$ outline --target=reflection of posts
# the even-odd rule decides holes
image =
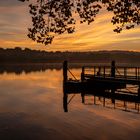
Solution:
[[[127,103],[128,102],[124,101],[124,106],[126,112],[127,110]]]
[[[138,92],[138,96],[140,99],[140,86],[139,84]]]
[[[105,108],[105,96],[103,99],[103,105]]]
[[[115,103],[115,98],[113,97],[112,96],[111,100],[114,105]]]
[[[84,99],[85,94],[83,93],[81,93],[82,101],[82,103],[85,103],[85,97]]]
[[[64,112],[68,112],[68,106],[67,101],[68,97],[67,93],[64,93],[63,100],[63,104]]]
[[[96,96],[94,96],[94,103],[96,106]]]

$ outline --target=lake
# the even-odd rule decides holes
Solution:
[[[105,108],[102,104],[102,100],[97,99],[97,104],[93,104],[94,97],[90,96],[86,98],[86,104],[81,104],[81,95],[79,94],[75,95],[71,101],[68,106],[68,112],[64,112],[63,105],[63,83],[62,70],[60,66],[56,67],[51,65],[52,66],[34,66],[34,65],[29,68],[29,66],[23,66],[25,67],[18,66],[14,67],[10,64],[10,68],[6,66],[2,69],[0,69],[0,135],[0,139],[3,140],[57,140],[55,139],[64,140],[92,140],[96,139],[103,140],[110,140],[114,139],[119,140],[140,140],[140,114],[134,110],[134,104],[129,103],[130,110],[126,111],[123,107],[123,103],[119,102],[116,108],[113,107],[109,100],[107,100],[107,105]],[[81,68],[72,68],[71,70],[78,77],[80,76]],[[72,96],[74,95],[69,95],[69,100]]]

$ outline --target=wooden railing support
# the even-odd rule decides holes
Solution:
[[[68,66],[68,62],[66,61],[64,61],[63,66],[63,82],[65,83],[68,79],[67,72]]]
[[[85,79],[84,74],[85,76],[85,69],[86,68],[82,67],[81,78],[82,83]]]
[[[115,61],[112,61],[111,64],[111,77],[114,77],[115,79]]]

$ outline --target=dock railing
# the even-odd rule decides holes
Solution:
[[[115,61],[112,61],[111,66],[83,66],[82,69],[81,76],[81,80],[76,78],[75,76],[68,67],[67,61],[64,61],[63,66],[63,86],[64,94],[67,95],[67,93],[72,92],[73,92],[74,89],[76,89],[76,93],[80,91],[82,95],[84,93],[82,92],[92,91],[92,93],[94,89],[96,91],[98,90],[103,92],[103,94],[108,94],[107,92],[111,93],[111,95],[119,96],[119,98],[123,98],[122,97],[131,99],[131,98],[127,96],[131,96],[130,95],[134,98],[137,98],[138,96],[138,102],[140,98],[140,67],[117,66],[115,65]],[[72,80],[68,78],[68,74],[69,72],[74,79],[74,81],[72,78]],[[75,96],[74,94],[72,98]],[[98,94],[99,95],[100,91]]]
[[[96,77],[105,77],[103,78],[111,77],[123,79],[129,79],[136,80],[140,80],[140,67],[129,67],[115,66],[115,68],[112,74],[112,70],[111,66],[85,66],[83,67],[82,68],[82,72],[81,74],[83,78],[81,79],[84,79],[84,76],[88,75],[92,75]]]
[[[115,65],[115,61],[112,61],[111,66],[83,66],[82,68],[81,77],[81,81],[82,81],[87,77],[91,76],[94,77],[109,78],[124,79],[140,81],[140,67],[121,66],[117,66]],[[68,79],[68,73],[70,73],[74,79],[74,80],[78,80],[77,79],[74,75],[70,70],[68,67],[67,61],[64,61],[63,66],[63,78],[65,83]]]

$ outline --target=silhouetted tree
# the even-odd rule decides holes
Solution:
[[[29,4],[30,9],[30,13],[32,16],[32,21],[33,25],[32,28],[29,28],[29,32],[28,37],[35,41],[39,42],[37,43],[42,43],[46,45],[51,43],[53,39],[55,34],[62,34],[66,32],[69,33],[73,33],[75,30],[75,26],[77,19],[78,16],[80,20],[80,23],[84,23],[86,22],[89,24],[94,21],[96,16],[100,11],[103,7],[108,11],[110,11],[114,14],[112,18],[111,22],[116,25],[115,32],[119,33],[124,29],[130,29],[135,27],[135,26],[140,24],[140,0],[35,0],[36,2]],[[22,1],[31,1],[29,0],[19,0]]]

